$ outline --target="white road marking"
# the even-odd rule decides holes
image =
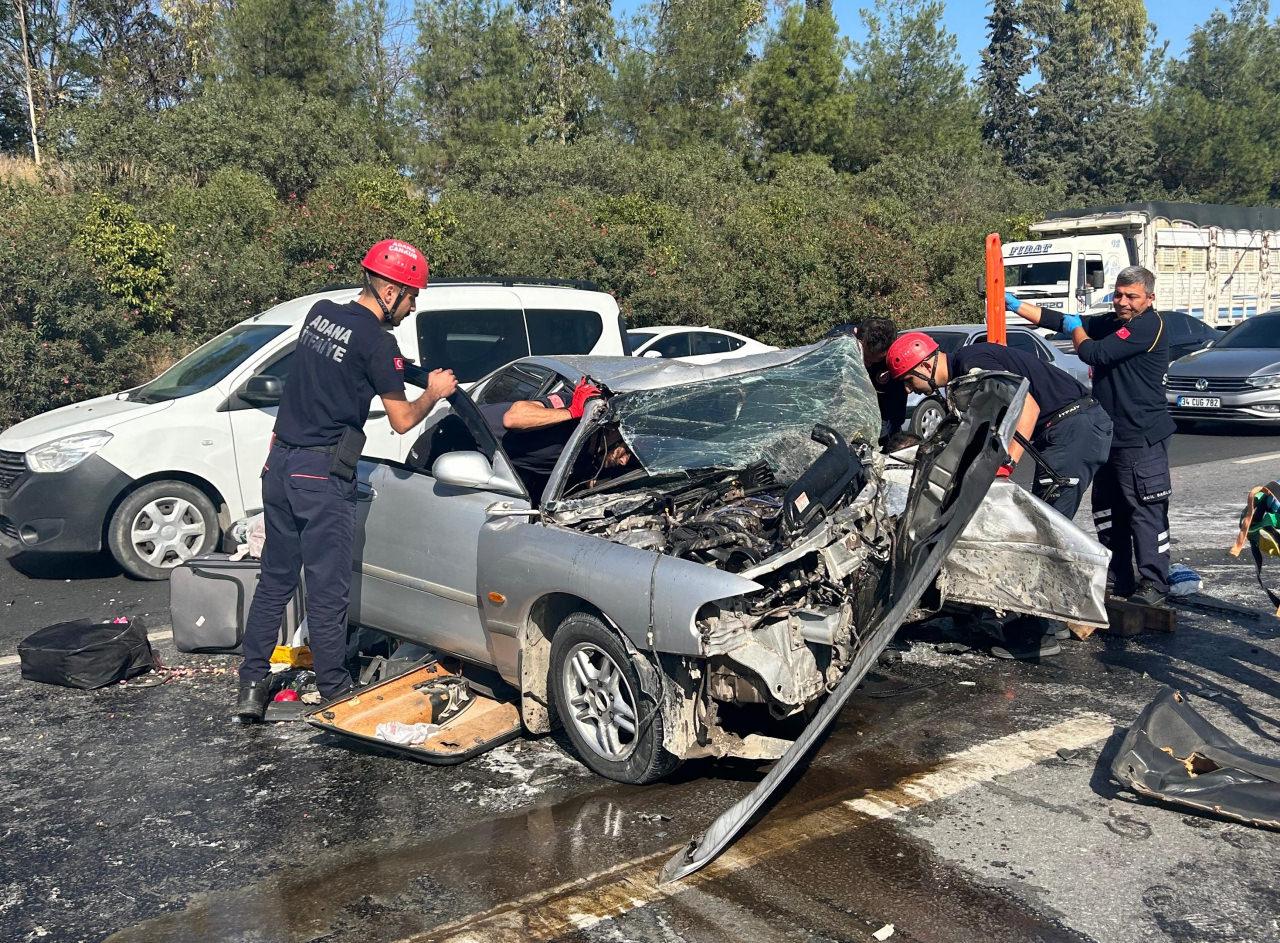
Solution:
[[[955,795],[967,789],[1029,767],[1054,755],[1059,749],[1080,749],[1110,737],[1114,724],[1110,717],[1086,713],[1047,727],[1010,734],[951,755],[930,770],[915,774],[892,786],[772,824],[766,819],[704,870],[670,886],[657,886],[659,868],[682,846],[673,846],[547,890],[535,892],[423,933],[404,938],[400,943],[542,943],[623,915],[631,911],[750,866],[759,861],[862,827],[873,820],[892,818],[916,807]]]
[[[152,642],[172,639],[173,635],[171,630],[163,630],[150,633],[146,636]],[[0,657],[0,667],[7,667],[17,665],[21,662],[17,654]]]
[[[1242,459],[1234,460],[1232,464],[1241,465],[1247,465],[1280,459],[1280,452],[1274,452]]]

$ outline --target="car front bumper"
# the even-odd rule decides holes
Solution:
[[[7,484],[0,488],[0,548],[55,553],[92,553],[102,549],[106,517],[116,499],[131,482],[131,478],[100,456],[91,456],[66,472],[34,473],[11,459],[19,453],[4,453]]]
[[[1217,391],[1211,388],[1205,391],[1166,391],[1166,400],[1170,415],[1177,420],[1211,420],[1261,424],[1280,424],[1280,388],[1254,389],[1238,392]],[[1179,405],[1179,398],[1184,401],[1188,398],[1217,400],[1217,406],[1197,406]]]

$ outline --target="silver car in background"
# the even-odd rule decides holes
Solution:
[[[1202,420],[1225,420],[1235,422],[1270,424],[1280,423],[1280,309],[1255,316],[1238,324],[1208,347],[1181,358],[1170,365],[1166,383],[1166,397],[1170,414],[1182,424]]]
[[[433,416],[405,463],[361,461],[358,481],[359,519],[351,620],[496,672],[513,688],[527,730],[544,734],[559,720],[582,762],[603,776],[630,783],[652,782],[689,757],[732,755],[762,759],[782,756],[796,727],[778,722],[805,716],[848,674],[865,673],[905,617],[934,610],[948,600],[1102,624],[1106,552],[1067,520],[1008,481],[992,483],[1025,398],[1026,382],[1000,373],[966,378],[954,412],[909,463],[892,462],[872,448],[880,428],[876,401],[856,340],[842,340],[707,365],[632,358],[530,357],[503,368]],[[587,375],[613,392],[607,400],[593,400],[565,446],[538,507],[475,405],[533,398]],[[633,459],[622,467],[605,467],[621,443]],[[1038,557],[1032,586],[1021,577],[1029,551]]]

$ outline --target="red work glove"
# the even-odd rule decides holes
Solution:
[[[1014,470],[1014,465],[1010,464],[1004,464],[996,471],[996,478],[1010,478]]]
[[[568,408],[572,418],[576,420],[582,417],[587,403],[590,399],[603,395],[598,387],[588,382],[584,375],[578,382],[574,390],[571,402]]]

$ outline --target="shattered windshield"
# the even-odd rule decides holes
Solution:
[[[879,436],[880,420],[877,401],[856,340],[844,336],[798,352],[796,359],[767,369],[711,379],[682,386],[633,392],[616,398],[612,404],[622,437],[648,474],[659,475],[713,467],[739,469],[763,458],[781,480],[793,480],[825,450],[810,438],[815,424],[825,424],[842,434],[851,446],[857,441],[874,443]]]

